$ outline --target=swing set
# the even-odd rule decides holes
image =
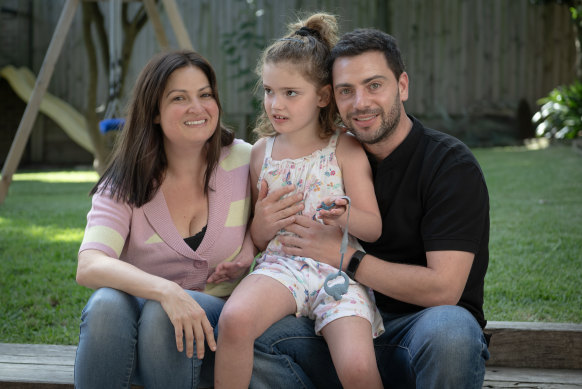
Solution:
[[[119,31],[121,23],[121,1],[141,1],[152,24],[156,38],[162,49],[168,49],[170,45],[163,26],[155,0],[66,0],[41,67],[29,100],[12,143],[1,173],[0,186],[0,206],[4,202],[14,174],[19,164],[42,101],[52,77],[55,66],[72,23],[76,10],[82,1],[109,1],[109,12],[110,16],[109,31],[110,54],[109,91],[109,101],[105,111],[105,119],[100,122],[100,131],[104,133],[122,127],[123,119],[114,117],[118,114],[119,93],[121,86],[121,35]],[[189,49],[193,47],[180,14],[175,0],[161,0],[180,48]]]

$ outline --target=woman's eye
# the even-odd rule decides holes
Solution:
[[[272,94],[272,90],[269,88],[264,88],[264,91],[266,95],[268,95]]]
[[[297,92],[293,91],[287,91],[287,96],[292,96],[290,97],[295,96],[297,95]]]

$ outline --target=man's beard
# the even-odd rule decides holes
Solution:
[[[359,111],[357,110],[347,115],[347,124],[348,129],[361,143],[370,145],[379,143],[395,132],[400,120],[401,113],[400,106],[400,96],[398,91],[397,95],[387,116],[382,108],[371,110]],[[366,136],[356,130],[350,125],[352,122],[352,117],[358,115],[374,115],[376,114],[380,114],[382,120],[379,129],[373,134]]]

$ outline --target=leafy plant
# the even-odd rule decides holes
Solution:
[[[238,22],[231,32],[226,32],[221,34],[221,47],[225,54],[229,66],[236,70],[229,78],[237,80],[241,83],[237,89],[238,91],[253,92],[257,81],[257,77],[254,71],[256,62],[256,58],[260,56],[260,52],[265,46],[265,37],[257,32],[260,19],[264,14],[264,9],[258,7],[254,0],[239,0],[240,3],[244,3],[244,7],[238,16]],[[261,100],[252,92],[249,102],[253,118],[261,111]],[[246,139],[250,139],[251,123],[247,129]]]
[[[578,80],[568,86],[560,86],[551,91],[548,96],[538,100],[538,104],[542,106],[539,111],[533,116],[532,121],[537,124],[536,135],[542,137],[561,139],[573,139],[578,137],[582,137],[582,83]]]

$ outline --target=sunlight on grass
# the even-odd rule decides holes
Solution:
[[[40,172],[20,173],[16,173],[13,177],[13,181],[37,181],[54,183],[63,182],[79,182],[77,183],[86,182],[97,182],[99,177],[97,173],[93,171],[60,171],[56,172]]]

